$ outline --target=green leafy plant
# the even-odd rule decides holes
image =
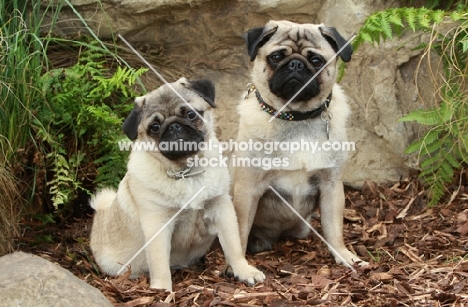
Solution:
[[[416,141],[407,148],[405,153],[416,153],[420,156],[421,177],[429,188],[430,194],[429,206],[437,204],[446,192],[446,186],[453,181],[455,170],[459,169],[468,162],[468,86],[467,82],[468,72],[467,58],[468,24],[468,14],[464,14],[460,20],[460,24],[437,43],[433,47],[440,56],[443,65],[444,77],[443,85],[435,92],[440,101],[438,105],[428,110],[416,110],[403,117],[400,121],[414,121],[423,126],[427,127],[427,131],[422,138]]]
[[[41,16],[39,2],[33,3],[29,7],[26,1],[1,1],[0,6],[0,134],[0,162],[15,167],[17,151],[21,149],[29,139],[29,127],[28,122],[31,115],[30,110],[32,105],[41,97],[41,93],[34,85],[40,78],[42,67],[47,65],[45,57],[45,46],[39,35],[39,28]]]
[[[383,40],[401,36],[405,31],[410,29],[414,31],[421,30],[426,31],[431,30],[433,25],[442,22],[447,12],[440,10],[433,10],[425,8],[410,8],[404,7],[402,8],[394,8],[376,12],[369,16],[359,31],[353,43],[353,46],[356,50],[363,42],[368,42],[372,44],[379,43]]]
[[[13,240],[19,236],[19,225],[20,215],[24,210],[24,204],[33,198],[23,191],[34,188],[34,184],[25,183],[17,174],[23,172],[22,160],[24,159],[26,148],[31,145],[32,140],[30,128],[30,119],[35,116],[32,111],[34,105],[42,100],[42,94],[37,85],[43,69],[48,67],[46,51],[50,37],[47,32],[41,37],[40,28],[46,13],[50,13],[49,23],[53,28],[62,4],[56,3],[53,7],[58,11],[52,11],[52,1],[45,5],[40,1],[2,0],[0,4],[0,195],[0,255],[13,249]]]
[[[382,11],[378,11],[368,16],[363,25],[352,42],[353,49],[356,51],[363,43],[369,43],[373,45],[378,45],[383,41],[400,37],[407,31],[412,30],[413,32],[418,31],[431,31],[433,26],[442,22],[447,15],[447,12],[440,10],[434,10],[426,8],[421,8],[404,7],[400,8],[393,8]],[[344,75],[345,63],[341,63],[339,67],[339,80]],[[462,15],[458,12],[454,12],[450,15],[454,20],[459,19]]]
[[[468,13],[460,10],[453,11],[433,10],[426,8],[408,8],[404,7],[377,12],[368,17],[353,43],[355,49],[365,42],[373,44],[378,44],[383,40],[399,37],[407,30],[418,31],[431,31],[433,43],[420,46],[428,51],[432,50],[438,53],[441,59],[444,84],[439,88],[434,88],[435,96],[439,98],[435,106],[428,110],[416,110],[403,117],[400,121],[414,121],[428,128],[426,133],[406,149],[406,154],[415,153],[419,154],[421,171],[420,176],[424,181],[429,191],[429,206],[437,204],[445,194],[446,186],[452,182],[455,170],[460,168],[462,164],[468,162],[468,100],[466,80],[468,76],[467,56],[468,44]],[[457,23],[451,32],[442,35],[435,31],[435,26],[448,19]],[[436,1],[431,1],[431,7],[437,7],[440,3]],[[467,7],[459,2],[456,6],[459,10]]]
[[[49,190],[55,208],[69,204],[76,196],[79,191],[89,192],[84,183],[87,181],[108,186],[116,186],[124,174],[126,167],[126,153],[119,150],[118,141],[124,138],[121,126],[124,116],[131,110],[130,96],[136,95],[132,87],[136,81],[147,69],[118,68],[113,72],[107,67],[102,54],[91,48],[83,50],[77,64],[71,67],[51,70],[43,75],[41,79],[41,87],[46,102],[38,107],[35,125],[46,159],[45,164],[51,172],[51,178],[48,182]]]

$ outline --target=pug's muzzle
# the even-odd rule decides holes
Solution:
[[[289,101],[293,96],[299,93],[292,101],[293,102],[307,101],[318,95],[320,92],[320,85],[318,78],[314,78],[301,92],[302,87],[313,78],[316,73],[321,69],[325,62],[318,56],[314,56],[307,59],[301,56],[291,56],[284,60],[280,60],[282,56],[274,53],[268,57],[268,63],[274,70],[274,74],[269,80],[270,91],[279,97]]]
[[[162,132],[159,147],[162,154],[167,158],[171,160],[175,160],[193,155],[198,152],[199,144],[204,141],[204,134],[191,125],[178,122],[175,122],[168,125]]]

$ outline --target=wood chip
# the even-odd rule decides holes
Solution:
[[[154,301],[154,297],[140,297],[140,298],[130,301],[131,302],[127,302],[122,306],[129,307],[137,307],[144,306],[153,302]]]
[[[394,278],[394,276],[393,275],[386,272],[371,272],[370,274],[370,278],[372,278],[376,280],[382,281],[383,280],[390,280]]]
[[[400,253],[401,252],[414,262],[418,263],[422,263],[424,261],[421,258],[406,247],[403,246],[399,248]]]

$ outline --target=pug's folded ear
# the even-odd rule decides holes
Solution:
[[[260,48],[270,39],[272,35],[276,33],[278,27],[271,28],[261,27],[251,29],[245,33],[243,37],[247,46],[248,53],[251,61],[255,60],[259,48]]]
[[[210,80],[206,79],[202,79],[198,80],[190,81],[184,78],[184,80],[181,79],[181,83],[186,87],[194,91],[195,92],[207,102],[211,107],[216,108],[215,101],[214,103],[215,97],[215,87],[214,83]]]
[[[138,127],[140,123],[141,119],[141,111],[143,106],[145,102],[145,97],[136,97],[135,100],[134,108],[132,110],[125,120],[122,127],[124,131],[130,140],[135,140],[138,136]]]
[[[342,47],[346,45],[347,41],[346,39],[342,37],[338,31],[333,27],[327,27],[321,26],[323,27],[319,27],[320,32],[332,47],[335,52],[338,52]],[[351,44],[348,44],[339,54],[341,58],[344,62],[348,62],[351,60],[351,56],[353,52],[353,50]]]

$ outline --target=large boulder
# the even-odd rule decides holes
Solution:
[[[264,25],[269,19],[285,19],[300,23],[321,23],[336,27],[344,37],[349,38],[358,31],[367,16],[376,11],[401,5],[399,1],[370,0],[365,1],[297,0],[237,0],[233,1],[205,0],[184,1],[178,0],[72,0],[73,5],[86,21],[88,26],[102,37],[110,37],[111,33],[120,34],[133,44],[144,44],[156,50],[160,47],[182,75],[189,77],[208,77],[215,81],[217,86],[217,111],[220,139],[225,140],[235,137],[238,123],[237,105],[249,81],[248,70],[249,62],[242,36],[245,31],[252,27]],[[403,39],[385,42],[378,48],[365,44],[355,52],[340,83],[347,93],[352,110],[349,134],[350,139],[356,142],[356,151],[350,153],[350,159],[344,175],[344,181],[357,187],[367,180],[381,182],[407,176],[410,169],[417,164],[402,152],[415,139],[417,132],[413,124],[397,122],[398,118],[412,110],[423,107],[422,101],[428,101],[434,91],[425,62],[419,64],[422,51],[413,49],[425,40],[419,33],[409,33]],[[88,31],[69,8],[61,14],[60,30],[63,34],[84,33]],[[413,78],[417,67],[419,68],[418,78]],[[150,71],[151,79],[157,80],[156,76]]]
[[[113,306],[98,289],[94,288],[78,278],[68,271],[40,257],[22,252],[16,252],[4,256],[0,258],[0,306],[44,307],[111,307]]]

